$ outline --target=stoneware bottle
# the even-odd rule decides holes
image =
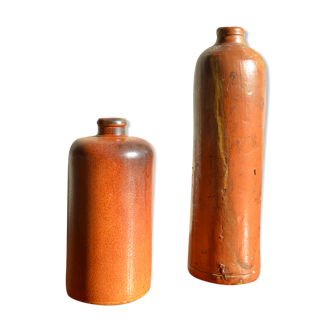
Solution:
[[[191,214],[191,225],[190,229],[188,269],[193,276],[204,281],[221,284],[241,284],[251,282],[258,278],[260,271],[260,217],[263,149],[265,90],[265,66],[262,58],[258,53],[246,45],[243,37],[244,29],[237,27],[224,27],[217,30],[217,42],[201,54],[196,65],[194,81],[194,135]]]
[[[153,152],[151,145],[143,139],[126,136],[126,120],[121,118],[100,118],[98,122],[98,135],[79,139],[72,144],[69,155],[68,204],[67,259],[67,269],[66,282],[68,295],[76,300],[93,304],[110,305],[121,304],[137,300],[146,294],[150,288],[151,272],[151,238],[152,218]]]

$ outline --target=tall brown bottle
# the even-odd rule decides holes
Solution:
[[[200,55],[196,65],[194,83],[194,135],[191,222],[189,241],[189,252],[188,269],[193,276],[205,281],[221,284],[239,284],[251,282],[258,278],[260,270],[260,215],[265,102],[265,65],[260,55],[246,45],[243,37],[244,29],[237,27],[226,27],[217,29],[217,40],[215,45],[209,48]]]
[[[83,302],[106,305],[127,303],[138,299],[147,293],[150,287],[151,273],[151,246],[153,151],[151,145],[143,139],[125,136],[126,119],[116,118],[104,118],[98,120],[98,135],[79,139],[72,144],[69,155],[68,208],[67,269],[67,292],[70,297]]]

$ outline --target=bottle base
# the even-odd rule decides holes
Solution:
[[[67,295],[71,298],[77,301],[89,304],[98,305],[105,305],[109,306],[114,305],[120,305],[130,303],[135,301],[138,300],[143,297],[147,294],[149,290],[146,291],[146,292],[138,297],[137,297],[127,300],[116,302],[98,301],[94,301],[82,299],[75,297],[70,295],[68,291],[67,290]]]
[[[232,275],[228,274],[224,275],[218,274],[212,274],[207,272],[203,272],[195,269],[189,266],[188,265],[188,270],[190,274],[194,277],[203,281],[204,281],[217,284],[230,285],[239,285],[249,283],[255,281],[259,277],[260,271],[261,270],[255,271],[249,274],[237,275]]]

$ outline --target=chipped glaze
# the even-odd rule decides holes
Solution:
[[[218,28],[216,44],[203,52],[197,61],[194,82],[194,137],[191,215],[188,268],[190,273],[197,278],[219,284],[239,284],[251,282],[258,278],[260,270],[260,216],[263,148],[265,100],[265,65],[260,55],[246,45],[243,37],[244,29],[237,27]]]

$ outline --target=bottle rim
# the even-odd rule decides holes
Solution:
[[[117,118],[113,117],[115,118],[99,118],[97,122],[97,125],[101,127],[125,127],[127,124],[127,120],[124,118]]]
[[[240,27],[221,27],[217,29],[217,34],[218,36],[235,35],[243,35],[244,33],[244,29]]]

